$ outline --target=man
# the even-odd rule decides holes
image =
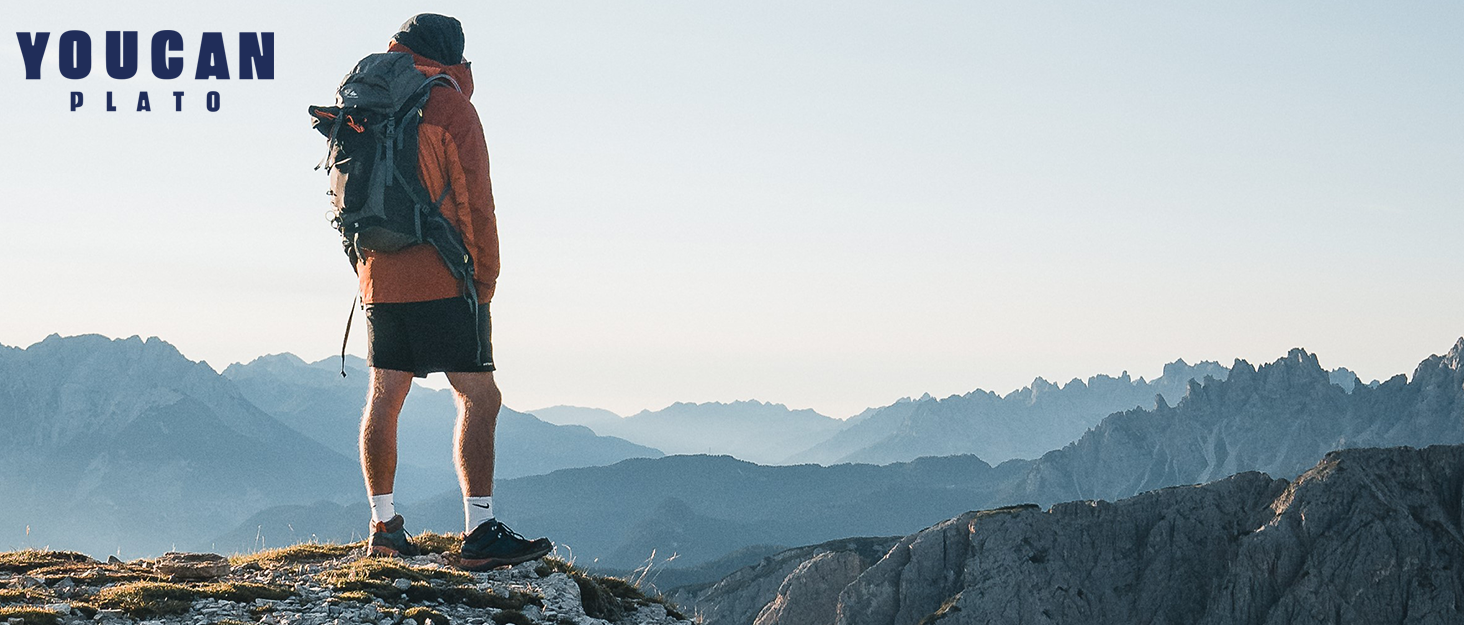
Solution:
[[[418,130],[419,177],[432,198],[443,197],[439,210],[460,234],[473,260],[477,296],[476,319],[469,299],[431,244],[421,244],[390,253],[362,251],[357,268],[368,324],[370,389],[361,427],[361,458],[373,515],[369,552],[384,555],[417,555],[392,501],[397,455],[396,439],[398,416],[414,377],[445,371],[457,399],[458,413],[454,445],[457,473],[464,498],[465,536],[461,551],[461,566],[471,570],[484,570],[540,558],[553,548],[547,539],[528,540],[496,521],[492,501],[495,426],[502,399],[493,376],[489,307],[499,270],[498,242],[486,145],[481,122],[469,100],[474,88],[469,64],[463,59],[464,35],[458,19],[434,14],[421,14],[407,21],[393,38],[388,51],[412,54],[415,67],[429,77],[444,74],[452,81],[438,81],[425,105]]]

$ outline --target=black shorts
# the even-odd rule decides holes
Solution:
[[[367,304],[365,308],[368,332],[368,365],[377,368],[410,372],[419,378],[434,372],[479,372],[494,371],[491,340],[491,323],[488,303],[479,304],[475,323],[468,300],[460,297],[421,302]]]

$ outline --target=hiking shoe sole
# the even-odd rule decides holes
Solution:
[[[366,555],[371,556],[401,558],[404,556],[397,550],[389,547],[377,545],[369,547]]]
[[[548,555],[553,549],[553,545],[537,550],[511,557],[475,559],[460,558],[459,567],[469,571],[486,571],[518,564],[538,559]]]

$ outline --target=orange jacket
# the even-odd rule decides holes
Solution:
[[[447,66],[413,53],[415,67],[429,77],[444,73],[456,81],[462,93],[438,82],[424,108],[418,130],[419,176],[432,199],[441,196],[446,182],[451,181],[451,190],[440,206],[442,214],[461,234],[474,262],[475,280],[480,303],[491,301],[499,271],[499,248],[486,143],[480,119],[470,101],[473,85],[469,63]],[[364,251],[357,268],[364,303],[393,303],[426,301],[461,296],[462,288],[430,244],[421,244],[390,253]],[[410,49],[393,40],[388,51],[412,53]]]

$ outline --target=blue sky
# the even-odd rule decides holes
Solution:
[[[190,3],[10,3],[1,13],[0,76],[9,104],[1,162],[0,343],[25,346],[51,333],[160,336],[216,367],[283,350],[318,359],[335,351],[355,285],[326,220],[325,175],[312,170],[324,147],[303,114],[306,104],[329,102],[341,76],[415,11],[447,12],[463,20],[492,160],[505,268],[494,307],[496,356],[507,403],[523,410],[564,402],[630,412],[675,402],[758,398],[843,416],[908,395],[1015,389],[1039,375],[1058,381],[1103,372],[1153,376],[1173,358],[1268,361],[1299,345],[1371,378],[1407,371],[1463,334],[1464,198],[1464,77],[1464,9],[1455,3],[813,2],[365,3],[332,18],[289,2],[236,3],[213,9]],[[105,30],[181,31],[190,76],[201,32],[276,31],[276,80],[210,81],[111,80],[102,69]],[[73,82],[58,75],[55,39],[66,29],[86,30],[95,42],[93,75]],[[41,81],[25,81],[15,31],[52,31]],[[140,90],[152,93],[153,113],[129,111]],[[202,110],[206,91],[221,92],[220,112]],[[67,111],[71,90],[87,95],[82,111]],[[184,112],[171,111],[171,91],[186,91]],[[352,351],[364,354],[364,328],[357,326]],[[122,111],[101,111],[108,90]]]

